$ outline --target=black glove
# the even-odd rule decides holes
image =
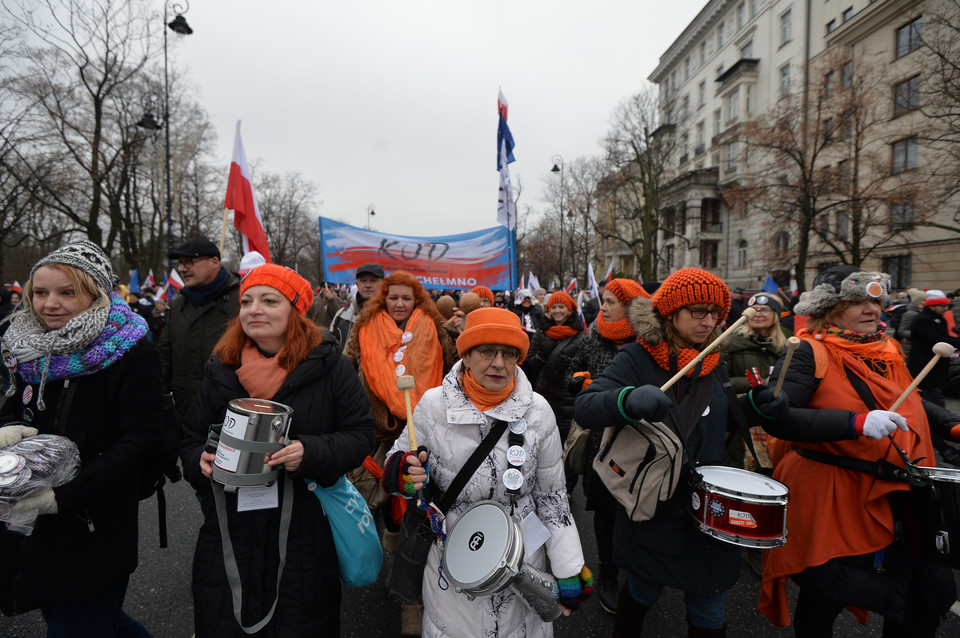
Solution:
[[[637,420],[643,419],[649,421],[661,421],[669,412],[674,405],[674,401],[656,386],[652,385],[645,385],[632,389],[623,402],[623,409],[630,418]]]
[[[752,389],[741,398],[741,404],[752,426],[761,426],[772,420],[786,420],[789,415],[790,402],[786,392],[782,389],[777,397],[773,397],[773,388],[760,386]]]

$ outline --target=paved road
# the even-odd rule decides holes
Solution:
[[[193,633],[193,611],[189,584],[193,548],[200,521],[199,509],[189,485],[182,481],[167,488],[170,535],[169,548],[161,550],[157,547],[156,500],[151,499],[141,503],[141,550],[140,567],[132,577],[125,608],[133,616],[141,620],[157,638],[190,638]],[[382,581],[363,589],[344,589],[342,608],[342,636],[349,638],[391,638],[399,635],[399,605],[387,596]],[[767,620],[754,611],[760,580],[744,565],[738,584],[729,592],[726,604],[730,637],[785,638],[793,635],[792,630],[772,627]],[[648,618],[643,636],[672,638],[687,635],[681,592],[668,590]],[[559,620],[555,625],[555,635],[561,638],[604,637],[611,635],[612,617],[602,611],[594,599],[571,617]],[[45,632],[39,612],[33,612],[12,618],[0,617],[0,638],[41,638]],[[583,495],[579,490],[574,495],[573,504],[589,567],[597,565],[596,544],[592,529],[592,514],[583,510]],[[867,626],[857,624],[849,613],[845,612],[836,624],[834,635],[846,637],[880,637],[882,621],[873,614]],[[960,636],[960,617],[951,612],[937,634],[941,638]],[[393,557],[388,552],[381,574],[385,577]],[[960,415],[960,401],[951,401],[950,408]],[[791,584],[790,597],[796,596]],[[960,612],[960,604],[953,608]]]

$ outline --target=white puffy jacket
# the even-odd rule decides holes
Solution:
[[[516,367],[514,393],[500,405],[483,413],[465,396],[461,383],[462,362],[458,362],[445,377],[441,386],[427,391],[419,401],[414,414],[417,444],[428,447],[430,480],[444,492],[497,419],[510,423],[526,421],[523,447],[527,457],[520,468],[525,478],[515,511],[522,522],[531,513],[536,514],[551,534],[546,543],[525,559],[525,563],[547,572],[547,556],[551,571],[558,579],[579,574],[584,562],[578,531],[567,500],[562,462],[562,446],[553,412],[543,397],[535,393],[521,369]],[[490,596],[470,600],[446,581],[440,582],[440,549],[434,544],[428,557],[423,584],[424,615],[423,637],[532,636],[553,636],[552,624],[544,622],[511,587]],[[494,500],[509,507],[510,501],[502,480],[503,473],[510,467],[507,462],[508,435],[504,434],[471,478],[447,513],[446,526],[448,534],[459,517],[471,504],[484,500]],[[405,430],[389,453],[410,449]]]

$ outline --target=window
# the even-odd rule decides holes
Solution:
[[[698,155],[705,151],[705,122],[702,120],[696,124],[696,143],[695,154]]]
[[[705,198],[701,200],[701,231],[705,232],[722,233],[721,208],[721,200],[714,198]]]
[[[736,268],[745,268],[747,264],[747,252],[748,244],[746,240],[741,239],[738,244],[736,262]]]
[[[906,202],[899,202],[891,206],[891,230],[899,230],[908,229],[912,227],[916,220],[916,214],[913,202]]]
[[[826,25],[826,33],[829,34],[833,32],[836,28],[836,21],[835,19],[831,19]]]
[[[715,241],[702,241],[700,248],[700,260],[702,268],[717,268],[718,264],[719,242]]]
[[[853,17],[854,11],[852,6],[844,10],[842,14],[842,22],[845,23]]]
[[[758,0],[750,0],[750,16],[751,20],[757,13],[758,7]]]
[[[744,45],[740,50],[740,56],[742,59],[751,58],[753,57],[753,44],[752,40]]]
[[[839,181],[839,185],[842,192],[848,192],[851,184],[851,172],[849,160],[841,160],[837,166]]]
[[[701,81],[698,86],[698,108],[705,106],[705,95],[706,85],[705,81]]]
[[[733,172],[736,171],[738,158],[738,143],[735,141],[728,143],[727,148],[725,170]]]
[[[683,133],[680,139],[680,144],[678,150],[680,154],[679,163],[683,164],[687,162],[689,158],[688,151],[688,147],[689,141],[687,133]]]
[[[727,121],[732,121],[739,117],[739,87],[731,92],[727,99],[727,107],[728,111],[727,116]]]
[[[909,138],[894,143],[892,146],[892,154],[893,158],[892,165],[893,172],[897,173],[917,168],[918,143],[915,138]]]
[[[718,49],[724,45],[724,29],[725,25],[722,21],[717,28],[717,37]]]
[[[752,115],[752,85],[747,85],[745,92],[745,110],[744,108],[745,115]]]
[[[884,256],[882,259],[882,271],[889,274],[891,277],[890,286],[895,289],[902,289],[911,283],[911,255]]]
[[[684,81],[689,80],[691,67],[691,62],[689,56],[684,61]]]
[[[706,63],[706,58],[707,54],[706,49],[706,40],[701,41],[699,46],[700,56],[700,64],[701,66]]]
[[[841,75],[841,84],[843,89],[848,89],[852,87],[853,79],[853,64],[852,60],[845,63],[842,68]]]
[[[903,114],[916,109],[919,105],[920,79],[920,75],[915,75],[907,80],[896,84],[895,91],[894,117],[898,117]]]
[[[780,46],[784,45],[792,40],[792,10],[788,10],[780,16]]]
[[[684,95],[682,99],[682,117],[684,118],[688,117],[689,113],[689,95]]]
[[[675,248],[672,244],[665,247],[664,264],[666,272],[671,272],[674,270],[675,252]]]
[[[721,109],[715,109],[713,117],[713,135],[714,137],[718,136],[721,132],[721,126],[722,120]]]
[[[676,74],[676,70],[672,70],[671,72],[670,79],[670,84],[673,88],[675,91],[677,87]]]
[[[788,63],[779,69],[779,78],[780,96],[783,97],[790,95],[790,64]]]
[[[844,210],[839,210],[836,214],[836,233],[838,237],[847,237],[849,234],[849,212]]]
[[[743,28],[745,21],[745,7],[744,2],[738,5],[736,12],[736,25],[738,31]]]
[[[836,91],[836,74],[834,71],[830,71],[825,75],[824,82],[824,91],[826,97],[830,97],[834,95]]]
[[[788,254],[790,249],[790,242],[788,233],[785,231],[781,231],[774,236],[774,248],[777,254]]]
[[[896,58],[899,58],[920,47],[921,43],[922,25],[922,18],[918,17],[906,25],[896,30]]]

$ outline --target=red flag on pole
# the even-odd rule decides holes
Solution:
[[[250,171],[240,133],[240,122],[238,120],[228,182],[225,208],[234,210],[234,226],[242,234],[244,255],[255,250],[265,258],[267,263],[271,263],[271,258],[264,229],[253,191]]]

